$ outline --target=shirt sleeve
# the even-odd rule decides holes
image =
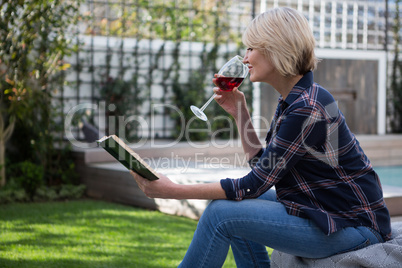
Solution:
[[[306,107],[297,108],[288,112],[280,117],[274,127],[270,141],[253,169],[245,177],[237,179],[231,179],[229,178],[221,180],[221,185],[225,192],[228,199],[240,201],[245,198],[255,198],[259,196],[269,189],[285,176],[306,153],[309,149],[314,148],[315,150],[325,143],[326,135],[326,122],[320,111],[315,106],[304,106]]]
[[[262,147],[259,152],[253,157],[248,161],[249,166],[252,168],[254,168],[257,163],[262,155],[264,151],[264,150]]]

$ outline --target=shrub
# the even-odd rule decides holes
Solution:
[[[44,183],[43,178],[44,172],[43,167],[35,164],[29,161],[26,161],[15,164],[14,168],[15,168],[18,175],[15,180],[25,191],[31,200],[35,194],[36,190]]]
[[[53,1],[27,1],[5,0],[0,2],[0,138],[0,188],[6,185],[5,167],[5,152],[12,163],[23,162],[22,166],[30,172],[37,174],[41,173],[41,177],[23,176],[22,183],[31,197],[45,175],[46,180],[52,180],[51,168],[66,162],[58,149],[63,147],[61,142],[56,146],[57,139],[62,140],[62,129],[60,110],[55,107],[56,100],[52,98],[55,92],[62,89],[65,82],[65,71],[70,65],[64,61],[64,56],[68,55],[77,49],[73,28],[80,19],[80,0],[76,1],[57,0]],[[43,170],[25,162],[39,163]],[[10,176],[19,177],[18,173]],[[7,152],[4,150],[7,141]]]

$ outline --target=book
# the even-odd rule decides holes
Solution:
[[[106,150],[110,154],[118,161],[122,164],[128,169],[133,171],[145,178],[149,180],[155,180],[159,179],[159,175],[136,153],[130,148],[119,138],[115,135],[111,135],[109,136],[105,136],[97,141],[98,145]]]

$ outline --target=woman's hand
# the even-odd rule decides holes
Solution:
[[[211,183],[193,184],[187,185],[177,184],[173,182],[167,177],[159,173],[159,179],[154,181],[150,181],[144,178],[132,171],[130,173],[136,181],[140,189],[144,192],[147,197],[151,198],[155,198],[178,199],[178,200],[185,199],[200,199],[204,200],[219,199],[225,199],[226,197],[225,191],[222,188],[220,182]]]
[[[236,87],[231,91],[224,91],[222,90],[218,87],[214,87],[213,89],[216,94],[215,98],[214,98],[221,107],[227,112],[235,118],[235,120],[239,118],[240,114],[244,112],[247,108],[245,97],[243,92],[239,91],[237,87]],[[216,86],[216,79],[218,76],[216,73],[214,76],[213,82]]]
[[[133,176],[137,183],[140,189],[144,192],[147,197],[152,198],[174,198],[174,196],[172,196],[173,190],[176,185],[175,183],[174,183],[167,177],[165,175],[159,174],[159,178],[158,180],[150,181],[144,178],[138,174],[130,170],[130,174]]]
[[[262,147],[261,142],[253,126],[251,117],[249,112],[247,106],[244,94],[236,88],[231,91],[223,91],[218,88],[220,87],[215,87],[214,91],[217,95],[215,99],[221,107],[231,115],[232,115],[235,120],[241,140],[244,152],[248,157],[249,160],[258,153]],[[219,75],[215,74],[213,81],[216,86],[216,79]]]

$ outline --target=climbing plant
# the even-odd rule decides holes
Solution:
[[[392,67],[391,81],[390,90],[390,96],[391,98],[389,102],[390,105],[389,110],[391,131],[395,133],[402,133],[402,59],[400,59],[400,55],[401,33],[402,29],[400,13],[401,4],[401,0],[395,0],[395,17],[393,21],[393,27],[394,49],[394,57]]]
[[[118,115],[141,114],[147,116],[152,115],[162,117],[169,114],[174,124],[173,131],[162,130],[163,138],[188,138],[192,140],[205,140],[217,129],[223,128],[229,124],[228,120],[213,121],[209,131],[204,131],[210,127],[203,122],[192,119],[193,115],[189,109],[190,105],[201,105],[212,92],[212,77],[219,69],[222,62],[237,54],[242,54],[241,39],[238,29],[231,27],[234,16],[227,11],[233,6],[233,1],[170,1],[157,1],[139,0],[134,2],[124,1],[118,3],[106,1],[101,3],[94,3],[90,10],[92,22],[87,25],[85,33],[94,36],[104,36],[111,40],[126,43],[128,38],[135,43],[132,54],[133,60],[125,65],[121,63],[128,53],[117,47],[111,48],[109,41],[106,48],[106,64],[102,66],[91,66],[91,69],[101,69],[101,73],[99,86],[100,98],[111,102],[120,103],[110,115]],[[213,104],[206,112],[212,114],[216,117],[227,115],[220,107]],[[150,110],[155,101],[173,105],[176,109],[164,108],[160,111]],[[183,125],[196,130],[187,137],[183,135]],[[155,99],[152,95],[155,88],[162,93],[160,99]],[[251,88],[248,83],[243,83],[242,90],[249,92]],[[222,132],[218,136],[223,139],[232,137]],[[111,59],[112,52],[117,59],[113,66]],[[193,45],[198,47],[202,46],[202,50],[190,50]],[[127,71],[133,74],[131,78],[124,75]],[[149,47],[144,47],[143,43],[148,43]],[[164,119],[162,129],[167,124]],[[114,129],[122,128],[116,125]],[[196,57],[195,64],[191,64]],[[137,110],[130,109],[130,105]],[[110,75],[114,72],[119,74]],[[192,58],[188,61],[182,60]],[[157,130],[155,136],[159,135]]]

